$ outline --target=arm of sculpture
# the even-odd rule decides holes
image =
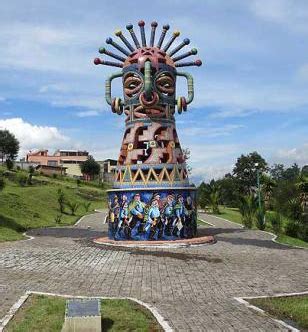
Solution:
[[[178,97],[176,102],[177,104],[178,112],[182,114],[182,110],[185,111],[187,110],[187,105],[191,103],[194,97],[194,90],[193,77],[189,73],[183,72],[177,72],[177,76],[181,76],[186,78],[187,82],[188,92],[188,96],[187,98],[183,97]]]
[[[123,104],[120,98],[112,98],[111,93],[111,83],[113,79],[118,78],[123,76],[122,72],[118,72],[118,73],[113,74],[107,78],[106,82],[105,83],[105,98],[108,104],[112,106],[112,111],[117,112],[115,113],[121,114],[121,106],[123,106]]]

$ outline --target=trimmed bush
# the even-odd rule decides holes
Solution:
[[[271,224],[273,230],[275,234],[279,234],[281,233],[282,225],[282,217],[280,213],[276,212],[271,212],[273,213],[268,214],[267,218]]]
[[[285,231],[286,235],[293,237],[297,237],[300,230],[300,226],[299,222],[293,220],[289,220],[286,225],[285,227]]]

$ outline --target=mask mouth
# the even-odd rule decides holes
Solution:
[[[133,112],[135,118],[162,118],[166,116],[166,107],[164,106],[156,105],[153,107],[145,107],[142,105],[140,105],[136,107]]]

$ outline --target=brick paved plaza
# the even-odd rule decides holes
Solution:
[[[217,240],[217,244],[175,249],[130,249],[101,247],[91,244],[87,237],[105,233],[102,224],[103,213],[86,216],[73,230],[52,230],[44,235],[36,235],[33,240],[0,244],[0,318],[5,315],[14,302],[28,290],[76,295],[121,297],[125,296],[137,298],[156,307],[162,315],[176,331],[273,331],[285,329],[271,319],[255,312],[236,301],[234,297],[265,295],[281,293],[308,291],[308,250],[291,248],[277,244],[271,241],[272,236],[259,231],[243,230],[236,225],[211,216],[199,215],[216,226],[207,229],[207,233],[214,234]],[[89,224],[95,230],[95,234],[85,229]]]

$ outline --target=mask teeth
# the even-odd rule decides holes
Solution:
[[[138,49],[140,48],[140,44],[135,34],[133,29],[133,25],[132,24],[128,24],[126,27],[129,32],[130,33],[133,40],[135,44]]]
[[[167,24],[168,25],[164,25],[163,28],[161,35],[159,39],[159,41],[157,45],[158,48],[161,48],[163,42],[167,32],[169,30],[170,26]]]
[[[123,66],[123,64],[122,63],[118,63],[109,61],[105,61],[99,58],[95,58],[94,60],[94,64],[97,65],[102,64],[100,65],[105,65],[109,66],[118,67],[122,68]]]
[[[166,52],[170,47],[175,40],[180,34],[180,32],[179,31],[175,31],[172,35],[172,36],[165,46],[164,45],[163,51]]]
[[[190,49],[192,50],[176,57],[175,57],[171,59],[175,62],[183,59],[189,56],[197,54],[197,49],[193,48],[194,49]]]
[[[155,21],[151,23],[151,28],[152,26],[151,33],[150,42],[150,46],[152,47],[154,46],[155,38],[155,34],[157,26],[158,25],[156,21]]]
[[[117,30],[115,33],[116,36],[119,37],[126,46],[132,53],[133,51],[134,53],[135,49],[129,42],[123,34],[121,30]]]
[[[170,52],[167,54],[171,57],[172,56],[180,50],[185,46],[189,44],[190,42],[191,41],[187,38],[185,38],[182,43],[181,43],[174,49]]]
[[[177,67],[183,67],[194,66],[198,66],[198,67],[202,65],[202,61],[198,59],[199,60],[188,62],[178,63],[174,65]]]
[[[145,47],[147,46],[146,42],[145,29],[144,30],[145,22],[142,20],[138,22],[139,28],[140,26],[140,30],[141,36],[142,46]]]
[[[125,58],[110,51],[109,51],[106,49],[102,47],[102,48],[99,49],[99,53],[109,55],[107,56],[113,57],[113,58],[123,62],[125,62]]]
[[[127,56],[131,55],[130,54],[127,50],[122,47],[112,40],[112,38],[107,38],[106,41],[106,43],[111,45]]]

